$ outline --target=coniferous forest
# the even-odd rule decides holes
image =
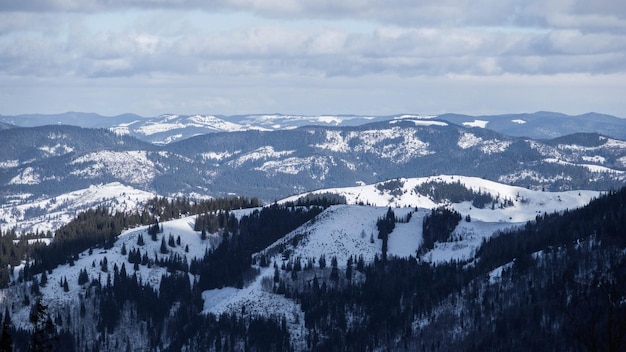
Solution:
[[[202,291],[227,287],[242,288],[264,268],[273,264],[260,252],[306,222],[313,222],[327,207],[346,201],[330,197],[261,207],[257,199],[235,198],[195,202],[185,199],[171,200],[154,198],[142,212],[114,214],[102,207],[79,214],[74,221],[58,230],[51,245],[29,244],[26,239],[40,234],[17,238],[14,232],[0,235],[1,285],[8,286],[11,274],[7,268],[26,258],[30,259],[14,282],[27,283],[23,301],[11,303],[30,307],[31,329],[15,323],[11,305],[6,305],[0,320],[3,324],[0,345],[2,351],[52,350],[59,351],[132,351],[140,346],[147,351],[371,351],[378,350],[433,351],[623,351],[626,347],[626,188],[599,197],[583,208],[555,214],[541,214],[522,227],[503,232],[483,242],[473,259],[432,265],[416,256],[401,258],[386,255],[385,244],[396,223],[409,220],[396,217],[391,207],[377,222],[378,238],[382,240],[381,254],[370,263],[355,255],[340,265],[335,257],[291,261],[282,269],[274,262],[275,275],[268,284],[268,290],[298,303],[303,313],[305,330],[300,343],[295,345],[285,317],[250,315],[243,312],[219,315],[203,314]],[[46,277],[59,265],[71,265],[83,251],[104,251],[113,245],[123,229],[147,224],[146,238],[138,237],[137,246],[123,249],[128,262],[112,266],[105,260],[92,265],[100,267],[101,274],[95,278],[81,272],[77,283],[84,288],[78,306],[47,307],[40,299],[40,288],[50,284],[66,288],[68,281],[50,282]],[[180,244],[180,240],[161,232],[159,223],[182,216],[195,215],[195,230],[202,236],[219,233],[219,244],[194,261],[178,255],[165,257],[141,251],[143,241],[160,241],[163,253]],[[425,217],[422,226],[425,247],[446,239],[463,216],[441,207]],[[167,268],[156,290],[136,274],[143,265]],[[234,209],[253,208],[245,216],[234,216]],[[480,199],[479,193],[466,200]]]

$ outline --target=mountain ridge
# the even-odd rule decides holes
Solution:
[[[34,195],[63,193],[97,184],[116,182],[164,195],[185,193],[206,196],[225,196],[235,191],[240,195],[261,197],[270,200],[313,189],[353,185],[359,182],[371,183],[393,178],[427,176],[438,174],[460,174],[528,187],[561,190],[586,188],[607,190],[623,184],[626,176],[626,142],[594,134],[581,134],[548,142],[517,137],[511,137],[486,129],[456,125],[437,119],[415,119],[405,118],[356,126],[312,126],[286,130],[225,132],[205,134],[161,146],[143,142],[131,136],[121,135],[102,129],[54,126],[0,130],[0,137],[10,141],[10,147],[0,151],[0,190],[6,194],[30,193]]]
[[[0,116],[0,122],[23,127],[30,127],[54,124],[66,124],[89,128],[108,128],[120,134],[128,134],[151,143],[163,145],[200,134],[250,130],[277,130],[290,129],[309,125],[328,126],[357,126],[374,122],[387,121],[408,117],[435,118],[462,125],[488,128],[507,135],[537,139],[549,139],[578,132],[596,132],[619,139],[626,139],[626,119],[604,114],[591,112],[578,115],[568,115],[556,112],[540,111],[533,113],[527,113],[488,115],[469,115],[450,113],[435,115],[403,114],[374,116],[345,114],[309,115],[269,114],[219,115],[187,115],[165,114],[154,117],[144,117],[130,113],[113,116],[104,116],[94,113],[69,112],[60,114],[32,114],[9,116]]]

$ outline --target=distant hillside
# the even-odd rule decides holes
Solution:
[[[552,112],[538,112],[534,113],[477,116],[454,114],[446,114],[437,116],[443,120],[471,127],[480,127],[490,129],[507,135],[537,139],[550,139],[580,132],[597,133],[619,139],[626,140],[626,118],[619,118],[614,116],[596,113],[589,113],[573,116]]]
[[[357,126],[333,127],[313,126],[287,130],[226,132],[201,135],[163,146],[157,146],[103,129],[95,130],[64,126],[50,126],[0,131],[0,136],[9,146],[0,151],[0,193],[13,196],[25,193],[33,197],[44,194],[50,196],[86,188],[91,185],[117,182],[139,189],[164,195],[189,194],[196,196],[223,196],[231,194],[258,196],[267,201],[315,189],[351,186],[361,182],[370,183],[401,177],[419,177],[443,174],[473,176],[534,189],[558,190],[587,189],[605,190],[619,188],[626,180],[626,142],[599,135],[578,135],[549,142],[508,136],[486,129],[465,127],[434,119],[419,119],[406,118]]]
[[[598,113],[590,113],[574,116],[551,112],[474,116],[458,114],[444,114],[440,116],[404,114],[381,116],[339,115],[304,115],[256,114],[227,116],[221,115],[188,115],[166,114],[154,117],[143,117],[133,114],[124,114],[116,116],[104,116],[93,113],[67,112],[68,113],[47,115],[39,114],[8,116],[0,116],[0,123],[6,123],[22,127],[32,127],[46,125],[71,125],[88,128],[105,128],[124,135],[129,135],[148,142],[161,145],[167,144],[203,134],[221,132],[236,132],[253,130],[264,131],[287,130],[307,126],[341,127],[360,126],[372,123],[409,118],[418,118],[424,120],[435,118],[468,127],[478,127],[493,130],[509,136],[526,137],[536,139],[550,139],[576,133],[597,133],[626,141],[626,119]]]

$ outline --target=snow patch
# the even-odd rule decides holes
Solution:
[[[457,143],[458,146],[463,149],[467,149],[475,146],[480,144],[483,141],[482,138],[478,137],[471,133],[467,132],[462,134]]]
[[[286,151],[275,151],[272,146],[265,146],[248,153],[245,153],[235,160],[229,163],[234,166],[240,166],[245,163],[251,161],[261,160],[265,160],[273,158],[278,158],[292,154],[296,151],[292,150]]]
[[[94,152],[78,158],[72,161],[71,165],[82,164],[87,164],[80,169],[72,171],[70,174],[80,176],[89,176],[93,177],[108,174],[135,184],[145,184],[150,182],[156,175],[156,171],[154,163],[147,158],[148,152],[144,151],[127,151],[121,152],[109,151],[105,151]]]
[[[417,126],[448,126],[447,122],[439,121],[422,120],[418,119],[410,119],[406,118],[408,119],[398,120],[394,120],[390,121],[390,124],[395,124],[399,122],[400,121],[408,121],[412,122]]]
[[[486,128],[486,127],[489,122],[489,121],[475,119],[474,121],[470,122],[463,122],[462,124],[469,127],[473,127]]]
[[[14,185],[32,185],[39,184],[41,180],[41,177],[33,167],[27,167],[18,174],[18,175],[12,178],[9,182],[9,184]]]

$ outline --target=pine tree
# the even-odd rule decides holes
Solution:
[[[59,338],[53,323],[48,314],[47,310],[47,306],[42,304],[40,297],[31,309],[30,320],[33,326],[33,333],[30,347],[30,351],[36,352],[43,351],[56,351]]]
[[[48,280],[47,275],[45,269],[42,273],[40,281],[40,286],[45,287],[47,283]]]
[[[168,251],[164,236],[162,239],[160,249],[160,253],[163,254],[167,254],[168,252]]]
[[[350,282],[352,278],[352,267],[353,261],[352,256],[350,256],[347,261],[346,270],[346,279]]]
[[[339,279],[338,266],[337,258],[334,255],[333,258],[331,260],[331,270],[330,279],[334,281],[336,281]]]
[[[2,333],[0,340],[0,352],[13,352],[13,344],[12,337],[10,333],[10,329],[11,321],[9,311],[7,306],[5,310],[5,314],[3,322]]]
[[[326,266],[326,261],[325,256],[323,253],[320,257],[318,262],[319,266],[320,269],[324,269]]]
[[[82,285],[86,284],[89,280],[88,274],[86,270],[87,269],[82,269],[79,274],[78,279],[78,285],[82,286]]]
[[[143,236],[140,234],[139,233],[137,240],[137,245],[139,246],[143,246],[145,244],[144,241]]]

